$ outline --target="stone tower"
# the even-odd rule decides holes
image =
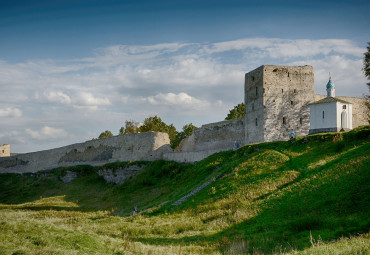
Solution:
[[[246,110],[245,125],[245,144],[289,139],[289,134],[293,129],[297,136],[307,135],[309,131],[310,120],[309,103],[314,102],[314,72],[312,66],[280,66],[265,65],[245,74],[245,106]]]

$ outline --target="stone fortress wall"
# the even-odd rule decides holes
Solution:
[[[96,166],[118,161],[147,161],[161,159],[164,152],[172,151],[168,134],[156,132],[148,132],[146,133],[140,133],[116,136],[109,138],[88,141],[84,143],[80,143],[54,149],[24,154],[19,154],[15,156],[0,158],[0,173],[19,173],[34,172],[61,167],[86,164]]]
[[[5,145],[1,145],[0,148],[0,157],[9,157],[10,155],[10,145],[8,144],[3,144]]]
[[[295,131],[297,136],[307,135],[309,131],[309,104],[326,96],[314,94],[314,72],[312,66],[280,66],[264,65],[250,72],[245,75],[245,97],[246,117],[238,119],[207,124],[195,130],[193,134],[182,141],[178,148],[174,151],[170,148],[168,134],[155,132],[141,133],[123,135],[71,145],[55,149],[0,158],[0,173],[10,172],[15,173],[35,172],[65,166],[87,164],[96,166],[118,161],[148,161],[160,159],[171,160],[179,162],[194,162],[199,161],[217,152],[234,149],[242,145],[260,142],[282,140],[288,140],[291,129]],[[350,97],[337,97],[353,104],[353,128],[368,124],[365,103],[366,99]]]
[[[194,131],[192,135],[184,139],[176,149],[174,152],[164,153],[164,160],[171,160],[181,162],[193,162],[201,160],[215,153],[222,151],[230,150],[240,146],[244,145],[244,118],[218,122],[204,125]]]

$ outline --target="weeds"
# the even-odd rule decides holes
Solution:
[[[370,249],[369,221],[370,188],[368,184],[370,159],[369,125],[347,133],[320,134],[298,139],[293,147],[289,142],[279,142],[248,145],[236,151],[221,152],[193,165],[165,161],[113,163],[102,167],[114,169],[135,165],[146,166],[121,185],[108,184],[96,173],[101,167],[81,166],[59,169],[21,176],[12,174],[0,174],[0,247],[0,253],[9,254],[247,254],[289,253],[294,254],[368,254]],[[174,202],[220,174],[217,179],[176,208],[172,206]],[[58,178],[68,170],[78,173],[78,178],[69,183],[62,183]],[[128,215],[136,203],[141,211],[154,207],[155,209],[133,217]]]

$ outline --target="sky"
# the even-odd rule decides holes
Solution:
[[[368,91],[362,69],[363,54],[370,39],[370,2],[360,0],[338,1],[222,0],[170,0],[73,0],[22,0],[0,0],[0,144],[10,144],[12,153],[22,153],[50,149],[97,138],[102,131],[109,130],[116,136],[127,119],[142,122],[147,117],[157,115],[168,124],[174,124],[179,131],[185,124],[192,123],[199,127],[204,124],[223,120],[231,108],[244,101],[244,74],[262,65],[313,65],[315,72],[315,93],[324,94],[330,71],[336,87],[336,95],[360,97]]]

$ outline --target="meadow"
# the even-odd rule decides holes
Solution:
[[[295,142],[276,142],[247,145],[237,150],[218,153],[194,164],[184,164],[160,160],[152,162],[116,162],[103,167],[114,169],[130,164],[147,166],[135,176],[120,185],[108,184],[97,173],[101,167],[83,166],[61,168],[30,174],[0,174],[0,254],[370,254],[370,126],[364,126],[349,132],[319,134],[296,138]],[[209,180],[214,181],[178,206],[172,204]],[[78,178],[69,183],[63,183],[60,179],[67,171],[76,171]],[[135,203],[143,213],[132,217],[131,212]]]

